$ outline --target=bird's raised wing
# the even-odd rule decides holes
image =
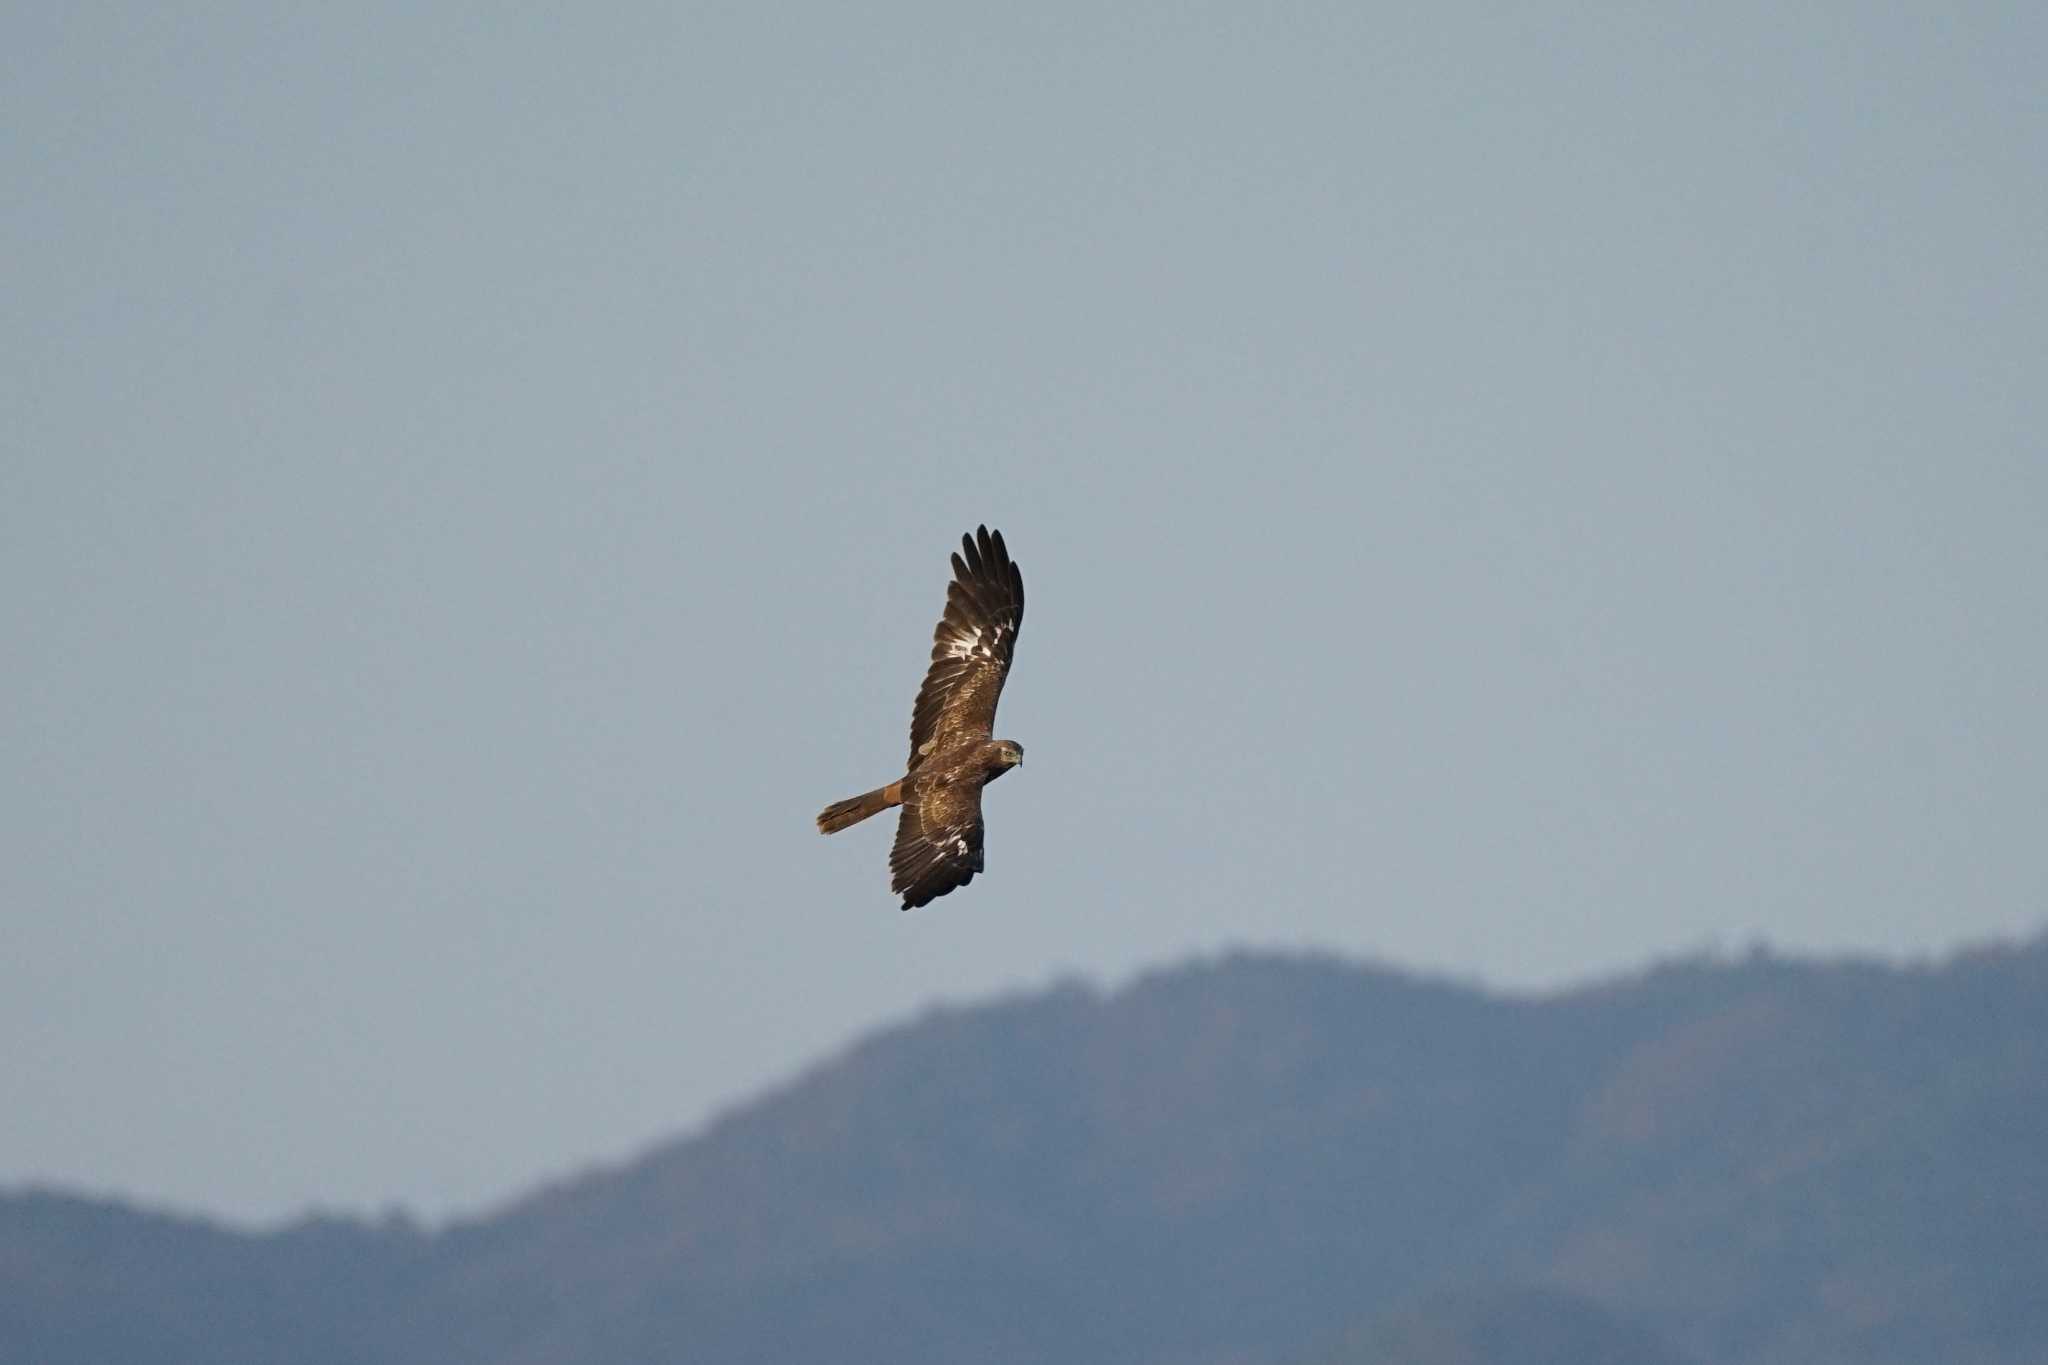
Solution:
[[[981,809],[981,782],[937,785],[903,807],[891,856],[892,889],[904,897],[902,909],[913,909],[968,883],[984,866],[983,845],[984,827]]]
[[[1008,672],[1024,607],[1024,591],[1019,567],[1011,561],[1001,535],[983,526],[972,536],[963,536],[963,551],[953,555],[954,580],[949,584],[945,611],[935,631],[930,666],[914,705],[908,770],[914,772],[927,757],[965,738],[990,739],[999,696]]]

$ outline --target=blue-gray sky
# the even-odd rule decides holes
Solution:
[[[2047,14],[2037,5],[1407,6],[436,6],[12,6],[0,32],[0,405],[0,901],[0,1183],[44,1180],[256,1219],[315,1205],[465,1211],[694,1124],[886,1018],[1078,971],[1104,980],[1225,944],[1315,945],[1512,986],[1549,986],[1708,946],[1923,954],[2039,926],[2048,910],[2048,449]],[[990,794],[989,874],[910,916],[886,892],[886,824],[819,839],[817,807],[894,776],[955,537],[984,519],[1006,530],[1032,600],[1000,726],[1031,760]]]

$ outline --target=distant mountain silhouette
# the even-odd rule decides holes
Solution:
[[[1349,1335],[1340,1347],[1316,1358],[1313,1365],[1691,1365],[1690,1361],[1641,1325],[1624,1320],[1585,1299],[1552,1290],[1498,1287],[1444,1292],[1389,1311]]]
[[[2016,1365],[2048,1359],[2048,938],[1923,969],[1785,961],[1685,962],[1566,995],[1516,999],[1325,959],[1246,954],[1161,972],[1108,995],[1077,987],[930,1014],[866,1040],[775,1093],[627,1165],[542,1190],[505,1211],[443,1231],[325,1218],[262,1236],[43,1191],[0,1197],[0,1361],[71,1365],[401,1362],[602,1365],[819,1360],[1157,1365],[1542,1364],[1554,1361],[1772,1365]]]

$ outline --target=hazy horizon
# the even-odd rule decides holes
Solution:
[[[1570,980],[1506,987],[1470,973],[1419,968],[1317,946],[1224,945],[1155,963],[1140,963],[1110,978],[1079,971],[1057,972],[1039,980],[1015,983],[972,998],[933,997],[879,1019],[712,1104],[694,1118],[614,1151],[590,1154],[556,1169],[543,1169],[501,1191],[460,1206],[419,1208],[397,1199],[349,1204],[316,1202],[252,1215],[168,1199],[149,1191],[60,1179],[0,1180],[0,1194],[41,1193],[108,1201],[155,1213],[194,1218],[256,1233],[283,1229],[308,1218],[341,1217],[384,1221],[399,1219],[431,1231],[492,1218],[549,1189],[628,1166],[677,1141],[689,1141],[745,1108],[797,1087],[857,1047],[929,1017],[934,1011],[993,1004],[1077,985],[1106,997],[1156,974],[1224,962],[1244,954],[1272,957],[1309,956],[1475,990],[1500,998],[1542,1000],[1630,980],[1656,969],[1702,961],[1735,967],[1763,953],[1778,961],[1796,960],[1828,965],[1871,963],[1902,970],[1938,970],[1975,954],[2025,948],[2048,937],[2048,925],[2022,935],[1973,940],[1938,952],[1814,952],[1788,956],[1760,937],[1740,945],[1703,944]]]
[[[6,293],[0,623],[14,647],[0,692],[2,953],[0,1187],[39,1181],[265,1221],[312,1206],[467,1211],[690,1127],[888,1019],[1076,973],[1103,982],[1228,946],[1307,947],[1515,988],[1558,986],[1705,949],[1919,956],[2039,932],[2048,915],[2048,593],[2048,217],[2045,16],[2029,8],[1491,12],[1056,6],[1025,14],[912,3],[724,13],[632,4],[575,16],[374,4],[341,13],[20,10],[3,24]],[[1008,537],[1031,602],[998,725],[1031,760],[989,793],[987,875],[911,915],[888,894],[886,822],[820,839],[818,808],[900,774],[910,709],[959,533],[985,521]]]

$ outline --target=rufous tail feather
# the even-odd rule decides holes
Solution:
[[[854,825],[876,814],[900,804],[901,783],[899,782],[829,805],[817,816],[817,824],[821,833],[830,834]]]

